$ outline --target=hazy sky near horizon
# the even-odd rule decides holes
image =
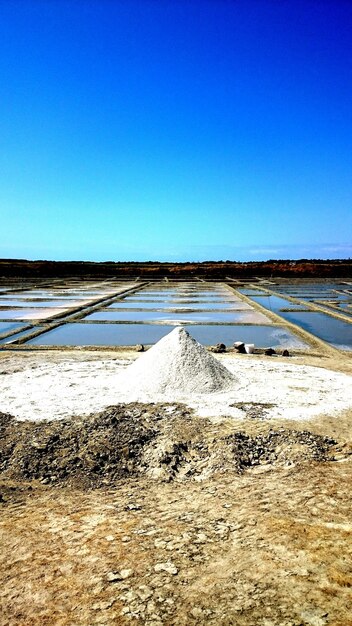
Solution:
[[[348,0],[149,0],[0,0],[0,202],[2,231],[0,257],[69,260],[262,260],[270,258],[352,258],[352,3]]]

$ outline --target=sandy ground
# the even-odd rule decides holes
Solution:
[[[251,469],[241,476],[220,474],[202,482],[160,482],[141,479],[120,482],[115,488],[92,490],[54,489],[39,485],[5,485],[0,526],[1,626],[172,626],[206,625],[241,626],[352,626],[352,599],[351,502],[349,496],[352,473],[352,463],[344,461],[273,469],[261,466],[260,473]]]
[[[212,415],[179,426],[185,440],[205,441],[215,449],[218,441],[239,432],[254,435],[282,428],[333,437],[338,443],[338,452],[326,462],[293,460],[296,451],[291,449],[289,460],[278,466],[268,463],[249,468],[240,475],[224,467],[201,482],[180,477],[165,482],[142,476],[94,490],[52,487],[37,481],[26,482],[0,481],[0,622],[1,626],[195,626],[352,626],[352,510],[350,494],[352,475],[351,397],[352,363],[348,356],[305,356],[286,359],[225,355],[220,358],[242,381],[227,404],[238,401],[276,405],[257,418],[234,416],[203,406]],[[22,418],[50,418],[93,411],[121,400],[123,391],[116,392],[116,379],[125,366],[137,356],[133,353],[75,351],[64,352],[0,353],[1,409]]]

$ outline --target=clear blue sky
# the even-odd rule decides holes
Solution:
[[[0,257],[69,260],[184,260],[225,259],[240,260],[312,257],[333,258],[352,257],[352,2],[345,0],[0,0],[0,190],[1,230]]]

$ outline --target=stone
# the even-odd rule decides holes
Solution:
[[[110,582],[115,582],[119,581],[123,579],[120,573],[121,572],[116,572],[110,571],[106,576],[107,581]]]
[[[122,616],[125,615],[129,614],[131,611],[130,607],[128,606],[127,606],[122,609],[121,614]]]
[[[133,503],[131,503],[125,507],[125,510],[133,511],[137,511],[141,510],[142,507],[140,505]]]
[[[133,590],[129,590],[126,594],[121,595],[119,599],[123,601],[127,601],[129,603],[133,603],[136,599],[136,594]]]
[[[153,600],[149,600],[146,607],[146,612],[149,614],[155,613],[156,609],[156,605],[154,601]]]
[[[158,573],[161,572],[165,572],[174,575],[178,574],[178,568],[170,561],[166,561],[168,562],[158,563],[154,566],[154,571]]]
[[[216,353],[222,353],[226,352],[226,345],[222,343],[218,343],[214,348],[213,351]]]
[[[207,542],[208,540],[208,538],[206,534],[201,532],[196,535],[195,543],[198,544],[203,544]]]
[[[154,542],[154,546],[157,548],[165,548],[167,544],[167,542],[161,539],[156,539]]]
[[[269,348],[265,350],[264,354],[267,356],[271,356],[277,353],[276,352],[273,348]]]
[[[237,353],[245,354],[246,353],[245,346],[244,342],[239,341],[235,341],[233,345],[234,349],[238,352]]]
[[[92,604],[92,609],[95,610],[105,610],[111,607],[115,601],[113,598],[112,600],[104,602],[104,601],[96,603],[93,606]]]
[[[191,615],[195,618],[201,617],[203,615],[203,611],[199,607],[195,607],[191,609]]]
[[[140,585],[137,591],[137,594],[142,601],[148,600],[153,594],[153,592],[148,586],[144,585]]]

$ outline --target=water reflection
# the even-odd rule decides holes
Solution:
[[[286,300],[277,296],[268,296],[265,298],[252,297],[251,299],[259,303],[266,308],[277,313],[283,318],[293,323],[334,346],[340,349],[348,350],[352,350],[352,324],[323,313],[308,311],[304,312],[288,311],[283,311],[282,308],[290,308],[291,304]]]
[[[27,344],[40,345],[81,345],[122,346],[140,344],[153,344],[172,330],[176,326],[170,325],[132,324],[96,324],[72,323],[61,326],[31,340]],[[194,338],[204,345],[214,345],[221,342],[231,346],[236,341],[242,341],[264,347],[270,346],[275,347],[302,347],[306,345],[284,329],[277,327],[260,326],[200,325],[185,326]]]
[[[25,325],[21,323],[11,322],[0,322],[0,335],[2,335],[13,330],[20,329],[24,327]]]
[[[254,311],[237,311],[227,313],[206,311],[184,313],[172,311],[168,312],[154,311],[138,311],[128,309],[123,311],[112,311],[106,310],[93,313],[84,318],[86,321],[138,321],[142,322],[147,321],[151,321],[156,322],[168,320],[182,324],[186,324],[191,322],[204,323],[210,322],[215,323],[236,323],[240,322],[247,323],[265,323],[272,324],[271,320],[261,313]]]

